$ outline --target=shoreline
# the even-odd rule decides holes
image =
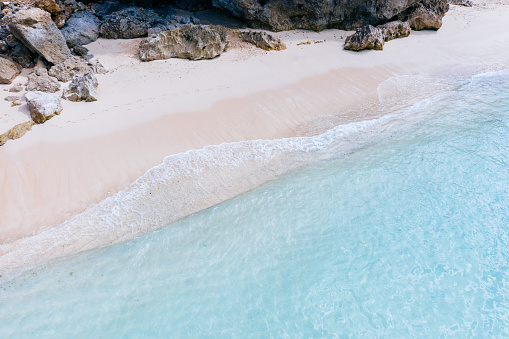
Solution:
[[[494,27],[502,27],[509,12],[509,6],[500,5],[497,9],[451,7],[439,32],[412,32],[409,38],[392,41],[386,44],[383,52],[371,51],[356,53],[342,50],[344,31],[327,31],[320,33],[297,31],[277,33],[289,46],[288,51],[268,53],[248,48],[253,55],[246,56],[246,50],[235,48],[211,62],[190,62],[175,60],[143,64],[133,59],[131,50],[120,59],[120,66],[100,55],[110,44],[119,50],[135,41],[99,41],[90,48],[111,72],[102,76],[98,103],[65,103],[63,113],[41,126],[36,126],[20,140],[10,141],[0,149],[0,215],[5,216],[0,236],[0,269],[11,266],[19,243],[28,241],[36,235],[53,230],[60,224],[128,187],[150,169],[158,165],[167,156],[212,145],[261,139],[278,139],[299,136],[316,135],[335,125],[375,118],[372,112],[360,117],[340,114],[345,111],[360,112],[353,108],[360,100],[367,104],[374,98],[380,99],[380,84],[397,76],[435,76],[452,66],[495,65],[501,61],[500,67],[505,68],[509,59],[503,53],[509,45],[509,38]],[[148,71],[142,84],[166,85],[172,89],[129,87],[125,77],[132,72],[131,79]],[[161,80],[162,65],[175,67],[172,74],[180,72],[185,80],[172,85]],[[115,105],[123,101],[107,92],[119,79],[128,105]],[[400,89],[414,91],[417,97],[421,89],[402,84],[403,88],[389,88],[387,96],[397,96]],[[295,45],[306,37],[327,42],[302,47]],[[197,77],[205,71],[204,87],[197,87]],[[230,77],[218,79],[228,68]],[[146,96],[152,92],[154,100],[146,102]],[[138,115],[145,110],[150,111],[144,117]],[[250,77],[251,83],[246,83],[246,76]]]

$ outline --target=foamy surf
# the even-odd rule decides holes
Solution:
[[[256,140],[217,145],[166,157],[163,163],[151,169],[127,188],[90,209],[55,227],[34,236],[22,239],[0,257],[0,269],[12,269],[60,256],[115,244],[161,228],[187,216],[237,196],[300,167],[349,153],[390,136],[408,131],[438,112],[427,107],[436,104],[449,92],[444,92],[418,101],[409,108],[373,119],[337,126],[319,135],[272,140]],[[381,86],[384,99],[379,102],[389,107],[390,92],[386,89],[399,81],[393,79]],[[403,82],[408,88],[408,77]]]

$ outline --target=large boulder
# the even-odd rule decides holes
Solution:
[[[227,36],[227,29],[221,26],[209,26],[188,24],[170,31],[165,31],[149,37],[140,42],[140,56],[143,61],[147,61],[174,58],[181,58],[193,60],[206,59],[210,59],[220,55],[225,51],[228,45]]]
[[[70,18],[67,21],[65,26],[61,30],[64,37],[69,48],[85,45],[90,43],[96,41],[99,36],[99,28],[100,22],[98,18],[89,11],[83,11],[72,14]]]
[[[25,96],[30,112],[33,121],[38,124],[41,124],[50,119],[55,115],[60,113],[62,111],[61,100],[60,96],[58,94],[41,92],[39,91],[26,92]]]
[[[127,39],[145,37],[148,35],[148,28],[156,26],[163,25],[165,24],[165,20],[152,10],[139,7],[129,7],[110,14],[105,17],[100,29],[100,33],[101,37],[111,39]]]
[[[21,66],[20,66],[16,63],[10,60],[3,57],[0,57],[0,83],[5,84],[9,84],[20,74],[21,70]]]
[[[27,91],[38,91],[43,92],[54,93],[60,90],[60,84],[56,78],[49,76],[47,69],[44,66],[40,60],[30,75],[29,73],[26,88]]]
[[[408,21],[413,30],[438,30],[442,25],[442,19],[449,9],[449,4],[447,0],[423,0],[399,15],[400,19],[403,21]]]
[[[227,11],[237,17],[249,22],[252,26],[272,29],[277,31],[282,30],[289,30],[298,28],[316,30],[322,30],[326,28],[354,29],[368,24],[375,25],[382,24],[389,21],[394,17],[419,1],[420,0],[388,0],[382,1],[350,0],[311,0],[307,1],[299,0],[212,0],[213,6]]]
[[[88,72],[82,75],[76,75],[73,79],[68,88],[64,89],[62,97],[67,100],[76,102],[79,101],[84,101],[88,102],[97,101],[97,92],[98,82],[96,78],[92,72]]]
[[[352,35],[348,37],[345,41],[344,49],[349,50],[358,51],[366,49],[375,50],[383,50],[384,38],[382,30],[376,27],[368,25],[359,29]]]
[[[273,50],[280,51],[286,49],[286,45],[279,39],[265,32],[245,31],[237,33],[243,41],[250,43],[260,48],[268,51]]]
[[[48,61],[54,64],[63,62],[72,55],[66,44],[64,37],[52,20],[49,13],[38,8],[30,8],[32,9],[21,10],[6,16],[6,20],[12,33],[27,47],[32,51],[42,56]]]

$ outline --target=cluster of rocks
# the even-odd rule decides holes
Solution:
[[[345,40],[344,48],[348,50],[358,51],[367,49],[376,50],[382,50],[385,42],[395,39],[406,37],[410,35],[411,30],[438,30],[442,25],[442,19],[449,9],[449,4],[447,0],[424,0],[415,4],[397,16],[398,20],[389,22],[378,26],[367,25],[360,28],[352,35]]]

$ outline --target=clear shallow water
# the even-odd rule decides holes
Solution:
[[[412,337],[505,337],[509,336],[508,290],[509,236],[509,76],[507,72],[478,76],[457,91],[435,97],[420,107],[429,111],[430,121],[402,134],[342,157],[300,170],[232,200],[192,216],[172,226],[126,243],[61,260],[13,280],[0,280],[0,337],[206,337]]]

